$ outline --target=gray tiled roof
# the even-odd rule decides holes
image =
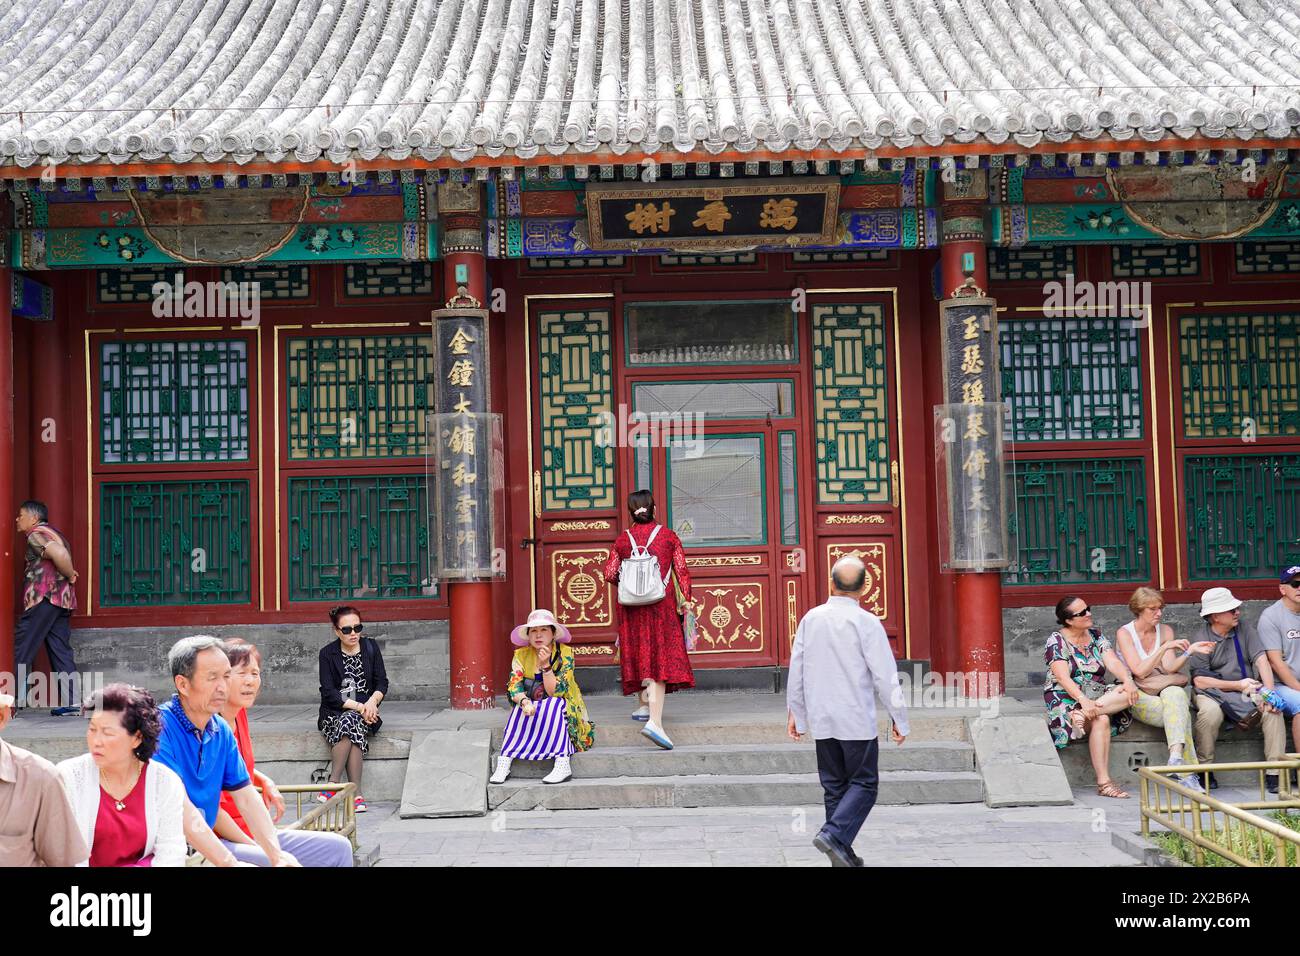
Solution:
[[[527,159],[554,156],[585,163],[603,155],[835,150],[987,141],[1017,148],[1111,138],[1131,141],[1136,151],[1155,141],[1201,136],[1222,139],[1224,146],[1264,146],[1300,127],[1300,0],[624,0],[21,0],[0,6],[0,162],[158,162],[345,159]]]

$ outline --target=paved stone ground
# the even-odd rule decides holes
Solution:
[[[576,866],[829,866],[827,859],[810,844],[823,820],[822,808],[667,808],[493,813],[481,818],[400,820],[395,803],[371,804],[369,812],[358,817],[361,844],[380,843],[380,866],[514,866],[524,854],[531,865]],[[1074,807],[989,809],[981,804],[876,807],[860,834],[854,849],[871,866],[1133,866],[1137,861],[1111,845],[1108,826],[1121,823],[1111,808],[1092,808],[1082,793]],[[1122,824],[1136,830],[1136,808],[1126,806]]]

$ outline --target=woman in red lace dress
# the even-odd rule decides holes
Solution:
[[[634,525],[615,541],[604,569],[605,580],[617,583],[621,562],[631,556],[630,534],[639,549],[646,546],[655,528],[660,528],[648,548],[658,561],[661,577],[671,568],[685,603],[679,609],[673,582],[669,580],[664,600],[641,606],[619,606],[619,641],[623,694],[639,693],[642,706],[631,716],[647,722],[641,733],[663,749],[672,749],[673,745],[661,726],[665,694],[695,685],[684,639],[681,614],[691,602],[691,581],[680,539],[672,530],[655,524],[655,504],[650,491],[642,490],[629,495],[628,507]]]

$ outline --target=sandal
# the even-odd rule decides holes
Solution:
[[[1104,783],[1099,783],[1097,789],[1098,794],[1103,797],[1122,799],[1130,798],[1130,794],[1122,790],[1112,781],[1107,781]]]

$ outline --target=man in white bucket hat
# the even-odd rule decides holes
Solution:
[[[1199,759],[1204,763],[1214,763],[1218,733],[1226,719],[1242,730],[1250,730],[1263,723],[1265,760],[1281,760],[1285,749],[1285,726],[1280,712],[1266,703],[1257,704],[1254,697],[1263,686],[1273,682],[1266,652],[1255,631],[1241,616],[1241,603],[1227,587],[1207,589],[1201,596],[1200,614],[1205,628],[1195,640],[1215,643],[1215,649],[1207,654],[1194,654],[1189,658],[1188,669],[1196,695],[1197,712],[1194,728],[1194,738]],[[1275,771],[1267,778],[1269,792],[1277,792],[1278,779]],[[1218,783],[1213,774],[1209,776],[1210,789],[1217,789]]]

